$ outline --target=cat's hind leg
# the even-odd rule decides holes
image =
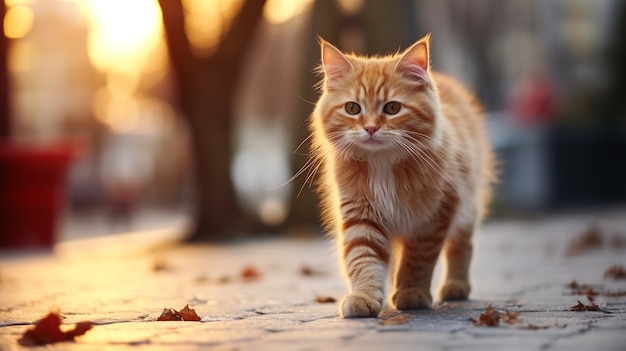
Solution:
[[[458,228],[453,228],[450,234],[445,241],[443,249],[444,279],[439,291],[439,297],[441,301],[452,300],[464,300],[468,298],[470,292],[469,271],[473,248],[472,247],[472,241],[473,226],[472,227],[462,229]]]

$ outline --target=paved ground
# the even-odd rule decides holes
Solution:
[[[320,238],[276,239],[250,241],[229,245],[153,245],[176,236],[165,231],[70,242],[59,247],[54,253],[20,254],[5,252],[0,255],[0,350],[22,350],[17,340],[37,319],[58,308],[68,324],[88,319],[97,325],[74,342],[63,342],[45,348],[56,350],[205,350],[372,350],[376,349],[419,350],[626,350],[626,281],[603,278],[605,270],[615,264],[626,265],[626,215],[620,210],[595,214],[572,214],[531,221],[499,221],[488,223],[476,238],[476,253],[472,270],[473,290],[470,302],[437,305],[432,310],[405,312],[386,311],[379,319],[346,320],[338,318],[336,303],[317,303],[316,297],[341,297],[346,289],[337,272],[332,245]],[[470,318],[477,319],[492,304],[500,313],[519,312],[519,323],[488,327],[472,325]],[[156,322],[164,307],[180,309],[188,303],[203,317],[203,322]],[[573,289],[565,286],[573,280],[581,284],[590,284],[600,311],[569,311],[578,301],[591,305],[586,295],[572,295]],[[596,220],[601,242],[588,241],[573,257],[566,254],[569,245]],[[261,273],[258,279],[243,279],[240,274],[248,266]],[[147,235],[159,240],[146,240]]]

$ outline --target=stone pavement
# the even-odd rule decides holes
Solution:
[[[235,244],[191,245],[156,245],[145,237],[171,234],[143,233],[139,244],[129,236],[115,236],[106,241],[86,239],[63,244],[52,253],[0,253],[0,350],[21,350],[17,340],[38,319],[55,309],[59,309],[67,324],[90,319],[97,325],[75,341],[48,345],[47,350],[205,350],[372,350],[385,348],[400,350],[626,350],[626,280],[604,279],[604,271],[615,264],[626,265],[626,215],[623,209],[601,213],[571,214],[529,221],[495,221],[486,224],[475,240],[475,256],[472,268],[473,291],[469,302],[437,304],[432,310],[402,312],[386,311],[377,319],[346,320],[338,318],[337,303],[316,303],[316,297],[340,297],[347,291],[337,269],[334,250],[330,242],[321,238],[280,238],[239,242]],[[498,327],[474,326],[469,318],[477,320],[490,304],[501,313],[519,311],[518,324],[501,323]],[[164,307],[182,308],[189,303],[202,318],[202,322],[156,322]],[[569,311],[579,300],[586,305],[592,304],[585,295],[573,295],[574,290],[565,285],[575,280],[580,284],[591,284],[586,293],[600,293],[592,298],[601,311]],[[594,222],[598,224],[600,241],[589,241],[574,255],[566,255],[567,247]],[[241,274],[247,267],[259,273],[259,277],[246,279]]]

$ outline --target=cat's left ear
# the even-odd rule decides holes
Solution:
[[[341,51],[320,37],[318,37],[321,49],[322,65],[326,78],[332,80],[341,77],[353,69],[352,63],[345,57]]]
[[[402,72],[413,76],[417,75],[417,78],[426,78],[424,74],[430,70],[430,40],[431,34],[429,33],[420,39],[407,49],[403,53],[395,68]]]

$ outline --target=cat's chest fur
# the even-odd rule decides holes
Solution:
[[[419,213],[423,214],[423,209],[420,209],[419,202],[414,200],[423,196],[423,190],[418,187],[419,180],[417,176],[413,179],[405,179],[405,175],[399,175],[394,165],[384,161],[369,162],[367,169],[367,181],[370,194],[369,204],[373,209],[379,220],[387,226],[389,230],[395,233],[404,233],[411,232],[415,227],[419,225],[422,219]]]

